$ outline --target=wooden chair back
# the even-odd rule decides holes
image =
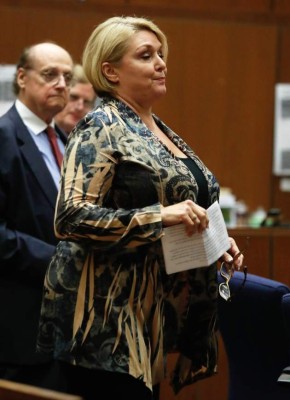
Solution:
[[[3,400],[83,400],[81,397],[74,395],[67,394],[56,391],[46,389],[30,385],[0,379],[0,399]]]

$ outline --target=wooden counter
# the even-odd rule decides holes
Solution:
[[[248,272],[283,282],[290,286],[290,228],[275,227],[273,228],[241,228],[229,229],[229,235],[233,237],[241,249],[245,245],[246,237],[250,236],[250,243],[249,247],[245,253],[245,264],[248,268]]]

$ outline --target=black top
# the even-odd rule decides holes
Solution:
[[[205,208],[207,208],[208,202],[208,188],[206,179],[202,172],[198,166],[193,159],[186,157],[182,158],[179,158],[187,167],[193,175],[195,177],[198,187],[198,189],[197,204]]]

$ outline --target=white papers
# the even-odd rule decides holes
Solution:
[[[230,248],[230,244],[227,230],[221,210],[217,200],[207,209],[209,220],[209,227],[202,233],[196,233],[189,237],[186,235],[184,223],[164,228],[165,235],[161,238],[162,242],[166,271],[169,274],[195,268],[208,266],[216,261]]]

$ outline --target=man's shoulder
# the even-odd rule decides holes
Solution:
[[[21,121],[21,119],[17,111],[15,106],[14,105],[0,117],[0,127],[1,131],[4,130],[6,129],[4,128],[10,129],[14,126]]]
[[[0,117],[0,143],[2,144],[1,153],[2,155],[5,146],[14,147],[16,142],[17,138],[23,141],[29,134],[27,129],[16,109],[13,105],[7,112]]]

